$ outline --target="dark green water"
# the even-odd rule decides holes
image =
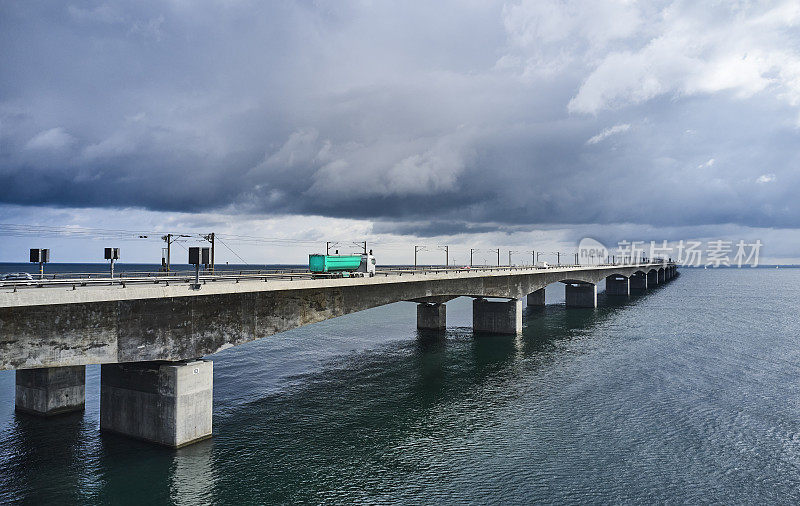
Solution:
[[[800,269],[682,270],[680,278],[623,304],[601,298],[599,310],[565,310],[561,286],[548,287],[548,308],[527,314],[523,337],[471,336],[471,302],[463,298],[448,304],[448,331],[443,338],[416,333],[414,304],[400,303],[306,327],[215,354],[214,438],[175,452],[99,432],[99,367],[88,367],[86,413],[45,421],[13,413],[14,372],[0,372],[0,502],[22,502],[235,504],[276,502],[595,503],[799,503],[800,494]]]

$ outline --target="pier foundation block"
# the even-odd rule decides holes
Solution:
[[[527,295],[527,306],[532,307],[545,307],[545,288],[542,288]]]
[[[597,285],[589,283],[584,283],[576,284],[570,283],[565,285],[565,302],[567,307],[582,308],[597,308]]]
[[[213,362],[206,360],[193,360],[178,362],[154,362],[115,364],[105,364],[101,366],[101,388],[100,427],[101,431],[113,432],[175,448],[211,437],[212,431]]]
[[[85,366],[69,366],[61,367],[16,370],[15,406],[16,411],[42,416],[49,416],[64,413],[83,410],[85,405]]]
[[[473,300],[473,332],[479,333],[518,335],[522,333],[522,315],[523,311],[521,299],[515,299],[508,301],[503,301],[495,302],[479,298]]]
[[[647,275],[642,272],[638,272],[630,276],[630,286],[631,290],[643,291],[647,290],[648,286],[647,279]]]
[[[614,296],[630,296],[630,279],[624,276],[617,275],[614,275],[606,277],[606,294]]]
[[[439,303],[419,303],[417,306],[417,328],[421,330],[444,330],[446,327],[446,305]]]

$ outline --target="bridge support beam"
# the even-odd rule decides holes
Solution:
[[[658,271],[656,270],[652,270],[647,273],[647,282],[648,288],[653,288],[659,284],[658,275]]]
[[[646,274],[642,272],[638,272],[631,275],[630,280],[630,286],[631,290],[642,291],[647,290],[648,286],[648,278]]]
[[[175,448],[212,437],[213,362],[206,360],[192,360],[179,362],[154,362],[115,364],[105,364],[101,366],[101,386],[100,429]]]
[[[521,299],[515,299],[508,301],[493,302],[481,298],[473,299],[473,332],[478,333],[497,334],[518,335],[522,333],[522,315],[523,311]]]
[[[85,366],[70,366],[46,368],[16,370],[15,407],[16,411],[24,412],[41,416],[49,416],[64,413],[83,410],[85,405]]]
[[[613,296],[630,296],[630,279],[624,276],[618,275],[614,275],[606,277],[606,294]]]
[[[582,308],[597,308],[597,285],[589,283],[570,283],[565,285],[565,302],[567,307]]]
[[[421,330],[444,330],[446,327],[446,305],[441,303],[419,303],[417,306],[417,328]]]
[[[542,288],[527,295],[527,307],[545,307],[545,288]]]

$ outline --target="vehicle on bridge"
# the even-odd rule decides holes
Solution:
[[[333,255],[313,254],[309,255],[309,270],[316,277],[363,277],[367,276],[372,277],[375,275],[376,261],[371,251],[365,254],[339,255]]]
[[[7,281],[34,281],[32,275],[26,272],[20,272],[16,273],[8,273],[2,276],[0,280]]]

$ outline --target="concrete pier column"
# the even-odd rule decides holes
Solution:
[[[211,437],[212,431],[213,363],[205,359],[179,362],[152,362],[101,365],[101,386],[100,429],[176,448]]]
[[[42,416],[49,416],[64,413],[83,410],[85,403],[85,366],[71,366],[67,367],[58,367],[16,370],[15,410]]]
[[[659,284],[663,283],[666,281],[665,274],[665,269],[660,269],[656,272],[658,272],[658,280]]]
[[[579,284],[565,284],[565,302],[567,307],[584,308],[597,308],[597,287],[595,284],[587,283],[581,283]]]
[[[647,290],[648,287],[647,276],[644,272],[635,272],[630,278],[630,290],[638,290],[642,291]]]
[[[658,279],[658,271],[656,270],[652,270],[647,273],[647,280],[648,288],[652,288],[658,285],[659,284]]]
[[[616,296],[630,296],[630,279],[621,275],[613,275],[606,277],[606,294]]]
[[[545,288],[542,288],[527,295],[527,306],[532,307],[545,307]]]
[[[417,328],[421,330],[444,330],[446,327],[446,305],[439,303],[419,303],[417,306]]]
[[[476,333],[484,333],[517,335],[522,333],[522,315],[523,311],[521,299],[515,299],[507,301],[494,302],[479,298],[473,300],[473,331]]]

